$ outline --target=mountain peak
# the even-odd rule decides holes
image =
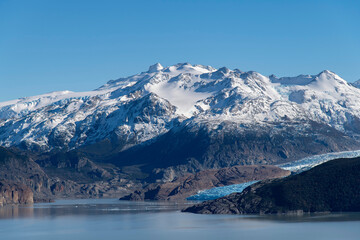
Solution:
[[[321,71],[318,75],[318,76],[323,74],[328,75],[334,75],[332,76],[337,75],[335,73],[329,70],[325,70]]]
[[[149,73],[161,71],[164,67],[159,63],[157,63],[155,64],[150,66],[148,71]]]
[[[230,71],[231,70],[226,67],[221,67],[223,68],[219,68],[218,71],[219,72],[223,72],[221,73],[228,74],[230,72]]]
[[[335,73],[331,71],[327,70],[324,70],[318,74],[315,79],[315,80],[319,80],[322,79],[323,81],[328,80],[332,80],[332,81],[334,80],[338,82],[344,83],[348,83],[347,82]]]

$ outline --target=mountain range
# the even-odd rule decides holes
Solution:
[[[150,66],[148,71],[128,77],[110,81],[93,91],[76,93],[69,91],[54,92],[0,103],[0,145],[4,147],[13,147],[38,155],[38,163],[48,167],[61,166],[69,162],[68,155],[84,158],[92,164],[112,164],[122,172],[142,181],[170,181],[187,173],[193,173],[200,170],[252,164],[276,164],[296,160],[310,155],[356,149],[360,149],[360,90],[355,83],[351,84],[332,72],[325,70],[316,75],[300,75],[296,77],[287,77],[265,76],[253,71],[244,72],[240,70],[182,63],[167,67],[157,64]]]

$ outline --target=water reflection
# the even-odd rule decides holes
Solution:
[[[123,214],[151,213],[152,212],[171,212],[178,211],[194,203],[186,201],[182,202],[157,201],[141,202],[119,201],[118,199],[81,199],[79,200],[60,200],[53,203],[47,203],[28,205],[10,205],[0,208],[0,219],[17,218],[36,218],[49,217],[72,216],[85,216],[100,215]]]
[[[7,206],[3,207],[0,207],[0,219],[12,218],[16,218],[33,217],[34,215],[34,208],[31,206],[25,206],[27,207],[21,206]]]

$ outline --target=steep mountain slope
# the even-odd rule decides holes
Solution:
[[[342,133],[326,125],[313,122],[300,122],[292,124],[281,124],[273,126],[252,126],[240,128],[236,123],[223,122],[218,129],[207,128],[207,126],[186,126],[180,129],[172,130],[161,136],[151,143],[134,147],[110,156],[107,161],[120,167],[135,166],[142,172],[148,174],[147,181],[159,179],[170,181],[189,172],[194,173],[199,170],[228,167],[236,165],[275,164],[296,160],[311,155],[328,152],[334,152],[358,147],[358,143],[348,137]]]
[[[283,179],[269,180],[257,183],[247,188],[241,193],[234,193],[219,199],[205,202],[186,209],[183,211],[196,213],[219,214],[246,214],[304,212],[324,212],[329,211],[333,212],[352,211],[360,211],[360,158],[352,158],[350,159],[337,159],[324,163],[298,175],[293,175]]]
[[[160,64],[151,65],[148,71],[130,77],[113,80],[93,91],[81,93],[76,93],[67,91],[57,92],[0,103],[0,146],[13,146],[39,153],[49,152],[78,151],[86,154],[89,159],[101,162],[109,162],[123,169],[130,166],[140,172],[146,173],[148,180],[160,178],[170,180],[181,173],[198,171],[202,169],[226,167],[241,164],[271,164],[295,160],[313,154],[356,149],[360,148],[359,142],[360,126],[360,89],[354,87],[331,71],[324,71],[317,75],[301,75],[297,77],[278,78],[274,76],[267,77],[253,71],[247,72],[185,63],[163,68]]]

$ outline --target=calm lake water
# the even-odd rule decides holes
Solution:
[[[97,199],[95,200],[65,200],[51,203],[17,207],[8,206],[0,209],[0,239],[52,239],[98,239],[102,240],[109,239],[177,239],[185,240],[192,239],[219,239],[223,240],[232,239],[303,239],[307,240],[314,239],[324,239],[329,240],[333,239],[342,240],[360,239],[360,214],[355,213],[343,214],[333,214],[298,216],[287,217],[283,216],[243,216],[221,215],[199,215],[179,212],[179,210],[190,203],[156,202],[127,202],[114,199]]]

